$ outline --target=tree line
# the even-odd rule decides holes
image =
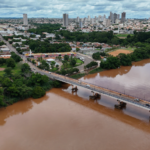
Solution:
[[[147,46],[135,49],[134,52],[133,52],[129,54],[125,54],[121,53],[117,56],[116,57],[110,56],[108,57],[106,61],[102,60],[101,63],[101,68],[106,69],[115,69],[121,66],[128,66],[132,65],[132,62],[135,61],[139,61],[141,60],[150,58],[150,45],[148,46]]]
[[[31,40],[27,40],[29,41],[24,41],[23,44],[28,45],[29,45],[29,46],[32,51],[32,52],[37,53],[46,53],[61,52],[70,52],[71,50],[71,48],[69,44],[65,43],[53,44],[49,43],[49,41],[45,41],[35,40],[37,41]]]
[[[34,29],[29,29],[28,32],[42,35],[42,32],[46,32],[51,33],[55,31],[60,29],[61,28],[61,24],[34,24],[37,28],[36,29],[32,28]]]
[[[93,42],[108,43],[114,36],[112,31],[106,32],[95,32],[85,33],[77,31],[78,32],[71,32],[66,30],[62,30],[56,33],[61,35],[61,36],[65,37],[65,40],[68,41],[72,41],[87,42]]]
[[[46,75],[43,75],[36,73],[31,72],[30,66],[26,63],[22,64],[19,73],[14,73],[13,75],[12,71],[15,67],[16,63],[18,63],[19,62],[17,57],[16,57],[14,53],[10,54],[12,55],[11,58],[6,60],[2,58],[0,58],[0,66],[5,65],[7,66],[5,70],[4,71],[5,74],[4,75],[0,77],[0,107],[6,106],[14,103],[20,100],[22,100],[31,97],[35,98],[39,98],[45,95],[46,91],[53,87],[60,87],[61,85],[61,83],[57,81],[53,81],[49,79]],[[15,65],[11,65],[13,61],[14,63],[15,61]]]

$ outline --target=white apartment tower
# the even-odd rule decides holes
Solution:
[[[88,21],[90,21],[90,16],[88,16]]]
[[[63,26],[66,27],[68,26],[68,14],[63,14]]]
[[[80,18],[79,23],[79,27],[82,28],[82,20]]]
[[[28,21],[27,14],[23,14],[23,23],[24,25],[28,25]]]
[[[77,17],[77,22],[79,22],[79,17]]]

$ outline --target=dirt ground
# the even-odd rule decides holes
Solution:
[[[116,56],[121,53],[128,54],[132,52],[132,51],[121,49],[119,49],[115,51],[108,53],[111,55]]]
[[[2,71],[6,68],[0,68],[0,71]]]

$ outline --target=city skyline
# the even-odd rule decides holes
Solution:
[[[95,0],[80,0],[82,1],[76,0],[71,0],[73,1],[65,0],[51,0],[53,1],[44,0],[36,2],[35,0],[26,0],[25,2],[14,0],[13,1],[7,0],[8,1],[3,1],[0,7],[0,17],[16,17],[21,18],[21,17],[23,13],[28,14],[28,18],[33,18],[31,17],[38,18],[42,17],[49,18],[62,18],[62,14],[66,13],[69,14],[70,18],[77,18],[75,17],[79,16],[82,18],[86,17],[90,15],[92,19],[94,16],[103,15],[105,14],[108,18],[110,11],[117,13],[115,14],[120,14],[125,11],[127,15],[126,18],[148,18],[150,17],[149,13],[150,3],[148,0],[145,0],[144,3],[143,3],[138,0],[131,1],[127,0],[108,0],[104,2],[98,2]]]

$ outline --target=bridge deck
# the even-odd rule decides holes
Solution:
[[[78,86],[83,87],[92,91],[102,94],[112,97],[120,101],[131,104],[133,105],[147,110],[150,111],[150,107],[149,107],[144,104],[149,103],[143,100],[139,100],[141,101],[139,102],[134,101],[135,97],[133,97],[123,94],[121,94],[117,92],[107,89],[97,86],[93,85],[92,84],[81,81],[74,79],[64,76],[53,73],[49,74],[50,73],[46,73],[50,78],[55,79],[59,81],[61,81],[65,83],[68,83],[69,84]]]

